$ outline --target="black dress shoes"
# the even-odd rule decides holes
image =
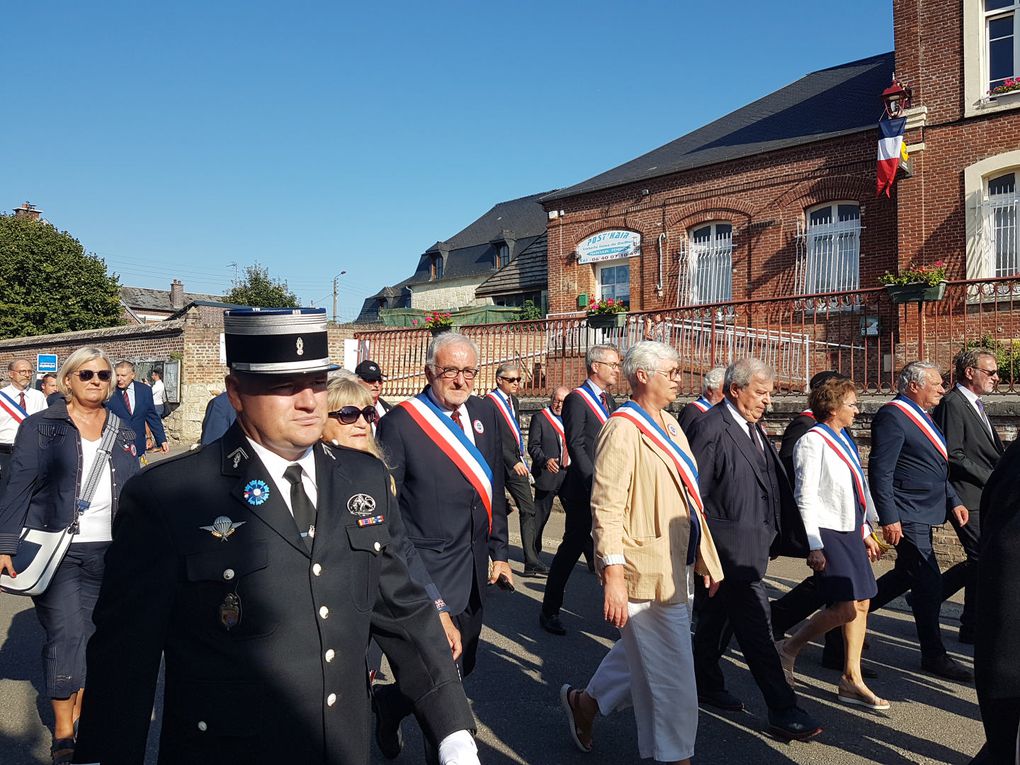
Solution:
[[[539,620],[540,626],[546,631],[552,634],[562,636],[566,635],[567,631],[563,626],[558,615],[548,615],[540,611]]]
[[[732,712],[738,712],[743,711],[744,707],[739,698],[724,690],[699,692],[698,699],[700,705],[710,706],[723,711]]]
[[[973,674],[969,669],[962,665],[946,654],[931,660],[922,659],[922,667],[925,671],[943,678],[962,683],[968,683],[973,681]]]
[[[786,740],[796,740],[801,741],[809,739],[822,731],[821,726],[803,710],[795,706],[782,711],[769,710],[769,730],[774,736]]]
[[[525,567],[521,575],[525,577],[543,578],[547,577],[549,573],[549,567],[541,566],[539,567]]]

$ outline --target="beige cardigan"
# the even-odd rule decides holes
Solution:
[[[600,560],[609,555],[622,555],[624,560],[629,599],[674,603],[687,601],[686,565],[690,528],[687,494],[678,471],[671,457],[642,433],[634,423],[622,417],[611,417],[601,429],[596,446],[593,489],[591,501],[595,550]],[[723,579],[722,567],[709,529],[704,522],[694,569],[699,574],[710,574],[717,582]],[[690,446],[674,417],[663,411],[663,420],[671,439],[690,457]]]

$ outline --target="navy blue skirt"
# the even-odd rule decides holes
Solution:
[[[824,571],[815,573],[826,603],[830,605],[837,602],[865,600],[873,598],[877,593],[877,584],[860,529],[863,522],[863,513],[858,513],[855,530],[844,532],[821,528],[820,531],[826,563]]]

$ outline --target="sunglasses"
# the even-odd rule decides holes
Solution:
[[[499,378],[509,383],[518,383],[521,381],[521,377],[506,377],[504,376]]]
[[[374,407],[366,407],[362,409],[354,406],[346,406],[338,410],[327,414],[330,418],[335,419],[344,424],[350,425],[355,423],[361,415],[370,424],[375,422],[378,417],[378,413]]]
[[[94,376],[98,377],[99,381],[106,382],[110,381],[112,377],[112,372],[109,370],[104,370],[94,371],[85,369],[73,373],[78,376],[81,381],[86,382],[92,380]]]

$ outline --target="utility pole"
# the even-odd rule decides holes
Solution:
[[[336,324],[338,320],[338,285],[340,277],[346,274],[346,270],[342,270],[338,275],[334,276],[332,284],[333,288],[333,323]]]

